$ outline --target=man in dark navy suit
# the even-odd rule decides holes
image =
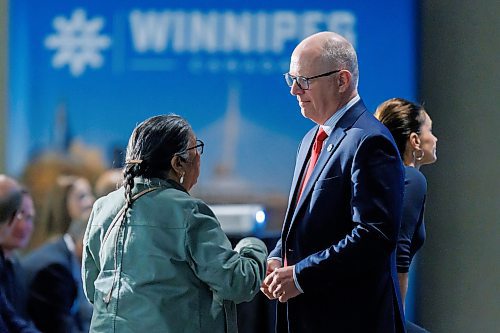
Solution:
[[[332,32],[321,32],[306,38],[295,49],[291,58],[290,69],[285,78],[299,104],[302,114],[317,124],[304,137],[298,151],[288,207],[280,239],[269,257],[267,275],[261,290],[271,299],[278,299],[277,320],[277,332],[319,333],[324,332],[378,332],[383,333],[404,332],[404,322],[395,267],[395,247],[400,224],[403,189],[403,167],[394,141],[387,129],[377,121],[364,105],[357,92],[358,74],[357,56],[352,46],[346,39]]]

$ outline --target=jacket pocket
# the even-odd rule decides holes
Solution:
[[[340,183],[342,179],[341,177],[343,176],[339,175],[337,176],[331,177],[318,180],[315,184],[313,190],[319,190],[327,188],[335,185],[336,184]]]

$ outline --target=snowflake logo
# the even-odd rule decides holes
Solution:
[[[71,18],[67,19],[62,16],[57,16],[53,21],[53,26],[58,32],[48,36],[45,40],[45,46],[49,49],[55,49],[56,52],[51,62],[55,68],[60,68],[67,64],[72,75],[76,77],[80,76],[84,72],[87,65],[93,68],[98,68],[102,66],[103,62],[103,57],[99,52],[106,49],[111,45],[111,40],[108,36],[98,34],[104,25],[104,21],[100,16],[87,21],[86,12],[82,9],[76,9],[72,14]]]

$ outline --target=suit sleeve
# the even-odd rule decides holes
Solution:
[[[268,259],[275,258],[280,258],[281,261],[282,259],[282,238],[280,237],[276,244],[274,249],[269,253],[269,255]],[[298,158],[303,142],[304,138],[300,143],[297,149],[296,156],[296,163],[294,173],[297,173],[298,171],[301,167],[302,166],[298,164]],[[295,184],[292,184],[290,191],[292,193],[294,192]],[[292,203],[289,203],[288,208],[289,211],[290,209],[290,204]]]
[[[59,264],[53,264],[38,272],[29,288],[28,305],[28,311],[30,316],[38,328],[44,332],[52,332],[57,333],[70,332],[73,328],[74,320],[71,313],[71,309],[77,296],[77,290],[72,273],[65,267]]]
[[[0,315],[2,319],[2,323],[0,323],[0,331],[8,330],[8,332],[31,333],[41,333],[35,327],[32,323],[26,320],[18,314],[12,305],[7,299],[2,291],[0,291]]]
[[[413,168],[407,168],[405,178],[405,186],[403,204],[403,213],[401,221],[401,226],[397,243],[396,260],[398,273],[407,273],[409,270],[412,254],[411,253],[412,241],[419,225],[422,220],[427,184],[424,176],[417,170]]]
[[[403,193],[403,167],[396,147],[388,138],[381,136],[368,136],[359,145],[354,155],[350,172],[351,190],[351,208],[352,228],[346,236],[337,243],[326,249],[308,256],[296,264],[295,271],[298,282],[305,292],[322,288],[323,283],[330,284],[332,276],[345,277],[362,274],[370,271],[375,267],[380,267],[386,263],[391,253],[395,248],[401,215],[401,208]],[[332,223],[330,220],[323,223]]]
[[[251,300],[259,290],[265,274],[266,266],[267,248],[263,242],[255,238],[246,239],[237,246],[237,251],[232,250],[230,242],[222,230],[218,221],[208,207],[200,202],[189,215],[190,220],[186,232],[186,245],[191,267],[200,280],[209,285],[216,295],[222,299],[238,302]]]
[[[282,242],[281,237],[280,237],[276,244],[275,248],[269,253],[269,255],[268,259],[275,258],[280,258],[281,261],[282,255]]]

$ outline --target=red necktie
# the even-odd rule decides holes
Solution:
[[[317,133],[316,138],[312,150],[309,164],[306,172],[302,182],[301,188],[299,194],[297,198],[297,202],[298,202],[307,183],[313,171],[316,164],[322,148],[323,142],[328,136],[324,130],[320,127]]]
[[[296,202],[297,204],[307,183],[313,171],[316,164],[322,148],[324,141],[328,136],[324,130],[320,127],[317,133],[313,146],[309,163],[307,170],[303,179],[298,197]],[[284,263],[284,267],[288,266],[287,262],[286,253],[285,254]]]

